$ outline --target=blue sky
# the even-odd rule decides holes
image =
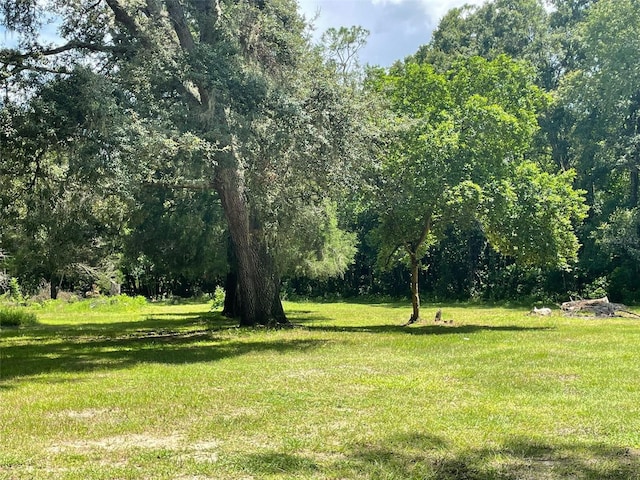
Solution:
[[[360,53],[361,62],[388,67],[395,61],[415,52],[419,46],[428,43],[432,32],[437,26],[440,19],[449,9],[466,4],[482,4],[485,0],[298,0],[302,11],[309,20],[319,11],[319,15],[315,23],[316,27],[315,35],[318,36],[328,28],[333,27],[359,25],[370,31],[368,44]]]

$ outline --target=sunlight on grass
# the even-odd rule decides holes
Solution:
[[[287,303],[285,307],[299,328],[285,330],[243,329],[209,311],[208,305],[147,304],[121,312],[77,309],[41,309],[38,326],[3,330],[0,339],[0,440],[0,479],[212,478],[374,478],[457,479],[532,478],[627,479],[640,477],[640,364],[637,353],[640,331],[637,321],[625,319],[589,320],[554,316],[547,318],[528,317],[524,310],[465,305],[424,306],[425,318],[433,315],[438,307],[453,324],[437,325],[428,321],[401,328],[409,313],[405,305]]]

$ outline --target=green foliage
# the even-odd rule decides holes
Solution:
[[[536,83],[550,89],[558,80],[557,64],[561,50],[555,37],[551,34],[549,26],[549,16],[542,1],[536,0],[494,0],[480,5],[467,5],[449,10],[441,20],[433,33],[430,43],[419,48],[413,59],[419,62],[432,64],[439,72],[446,72],[457,60],[477,56],[492,60],[502,55],[517,59],[522,59],[535,68],[536,74]]]
[[[581,223],[587,215],[588,207],[584,202],[584,192],[572,188],[575,172],[569,171],[556,175],[543,172],[535,164],[524,162],[516,167],[513,177],[506,179],[499,183],[488,185],[485,198],[483,215],[489,240],[497,250],[512,257],[521,264],[546,266],[567,267],[577,259],[579,243],[572,226]]]
[[[638,175],[640,152],[638,141],[640,129],[640,106],[637,87],[640,80],[639,55],[640,22],[638,5],[636,1],[617,0],[609,2],[575,2],[574,6],[583,6],[570,11],[564,10],[564,15],[574,19],[571,34],[576,55],[572,69],[565,77],[557,96],[571,122],[566,138],[567,156],[578,171],[577,183],[588,192],[588,201],[593,207],[582,238],[585,247],[581,259],[584,281],[587,287],[599,278],[608,278],[610,297],[619,300],[631,301],[635,298],[638,285],[636,279],[637,265],[637,212],[640,181]]]
[[[213,311],[221,311],[224,306],[226,292],[225,292],[224,288],[218,285],[216,287],[214,292],[210,310]]]
[[[7,327],[7,326],[12,327],[33,325],[37,323],[37,318],[34,313],[27,311],[22,308],[8,307],[0,306],[0,326]]]
[[[637,0],[552,0],[550,10],[539,0],[500,0],[449,10],[433,33],[430,43],[389,70],[369,68],[364,86],[357,55],[369,32],[358,26],[328,30],[318,48],[310,46],[307,28],[293,0],[219,2],[219,11],[196,1],[149,3],[145,9],[131,2],[59,2],[55,6],[62,42],[74,48],[62,55],[48,55],[37,34],[51,6],[30,1],[2,2],[0,20],[16,32],[18,48],[0,48],[2,98],[0,102],[0,251],[10,254],[3,259],[2,288],[13,275],[29,293],[45,280],[54,287],[85,292],[95,282],[103,293],[125,280],[129,288],[155,297],[164,294],[192,295],[216,285],[228,269],[230,234],[226,221],[240,217],[225,206],[220,172],[237,172],[236,198],[244,198],[254,252],[263,252],[277,271],[265,276],[308,285],[303,276],[316,276],[318,288],[339,288],[341,292],[397,292],[408,279],[395,265],[427,257],[420,275],[438,295],[492,295],[497,291],[511,298],[553,283],[556,291],[591,292],[605,279],[613,299],[638,297],[640,128],[640,16]],[[354,194],[360,173],[372,157],[371,184]],[[563,277],[582,245],[580,268]],[[585,218],[584,200],[591,206],[585,227],[576,234],[572,229]],[[390,271],[374,273],[374,259]],[[502,255],[494,253],[486,244],[487,238]]]
[[[207,191],[174,190],[161,185],[144,187],[136,194],[137,204],[129,219],[129,228],[124,237],[122,268],[131,287],[152,297],[168,293],[183,295],[193,294],[197,286],[207,282],[212,283],[227,271],[227,234],[224,228],[223,211],[215,193]]]
[[[601,224],[593,234],[597,244],[602,250],[606,254],[612,259],[621,258],[626,258],[634,262],[640,261],[640,208],[636,208],[629,209],[617,209],[610,216],[608,221]]]
[[[354,83],[356,86],[359,82],[361,73],[361,67],[359,63],[358,53],[366,44],[370,32],[362,27],[358,26],[352,26],[350,27],[330,28],[321,35],[321,44],[324,56],[326,57],[330,65],[334,67],[339,77],[344,84]]]
[[[395,66],[388,74],[377,72],[370,80],[371,88],[385,96],[393,117],[385,120],[389,138],[379,162],[373,204],[379,213],[379,224],[374,234],[379,244],[379,264],[388,267],[399,261],[408,263],[412,270],[413,318],[417,317],[418,293],[417,282],[421,261],[430,249],[440,244],[453,227],[470,230],[479,223],[496,249],[522,264],[564,268],[577,258],[579,243],[573,227],[586,217],[583,192],[573,190],[574,171],[555,174],[544,171],[530,160],[539,126],[536,116],[549,105],[550,97],[534,84],[533,71],[526,64],[498,54],[492,61],[476,57],[459,59],[446,74],[441,74],[428,64],[409,63]]]
[[[30,19],[17,21],[22,3],[4,2],[3,20],[17,28],[21,43],[16,52],[0,51],[2,59],[17,62],[8,78],[18,88],[27,86],[21,60],[29,59],[32,76],[44,86],[32,89],[31,101],[42,108],[33,117],[44,117],[43,110],[50,107],[53,126],[41,130],[52,135],[21,135],[41,143],[45,162],[59,167],[59,175],[47,177],[47,191],[34,196],[40,201],[28,226],[12,235],[10,248],[30,277],[46,277],[55,288],[67,274],[72,262],[96,266],[92,253],[104,257],[118,250],[125,236],[125,270],[141,270],[137,260],[142,258],[151,270],[142,273],[163,285],[152,294],[177,289],[182,283],[213,282],[226,268],[228,238],[244,268],[239,286],[245,303],[257,308],[247,323],[271,315],[278,279],[291,271],[270,271],[278,265],[274,255],[285,248],[293,227],[315,218],[306,209],[320,209],[358,173],[354,165],[364,157],[359,109],[364,108],[355,91],[309,42],[306,24],[293,0],[278,0],[267,2],[218,2],[215,6],[199,1],[154,3],[143,9],[131,3],[110,2],[96,7],[83,1],[56,6],[44,5]],[[308,258],[306,269],[323,275],[343,270],[353,256],[352,238],[322,216],[318,228],[323,233],[310,245],[297,241],[289,245],[302,251],[283,254]],[[57,68],[37,35],[29,35],[54,9],[60,32],[69,51],[59,66],[63,75],[39,75]],[[332,267],[313,260],[337,247],[339,254]],[[102,201],[111,205],[99,211],[113,215],[105,220],[90,209]],[[346,43],[364,41],[364,31],[356,27]],[[42,264],[29,262],[28,251],[41,251]],[[19,149],[18,134],[9,136],[15,141],[7,150]],[[65,220],[72,218],[80,223],[74,231]],[[71,248],[62,248],[61,239],[66,237]],[[23,157],[36,158],[33,147]],[[113,226],[126,227],[110,236]],[[165,190],[150,194],[144,187]],[[25,245],[33,237],[40,241],[35,245]],[[317,245],[322,238],[335,245]],[[26,122],[37,131],[38,122]]]
[[[25,299],[22,293],[22,290],[20,286],[17,278],[11,277],[8,283],[8,297],[16,303],[21,304],[25,302]]]
[[[582,197],[571,189],[572,173],[566,173],[558,177],[538,171],[533,164],[523,163],[537,128],[536,113],[545,106],[548,97],[532,84],[530,71],[522,64],[500,56],[490,62],[480,58],[473,58],[459,62],[447,76],[437,74],[429,65],[408,64],[396,72],[374,80],[373,84],[389,98],[390,106],[397,115],[394,140],[381,164],[378,202],[383,206],[378,236],[386,246],[381,252],[393,252],[403,245],[416,252],[437,241],[451,223],[461,220],[486,219],[479,210],[503,214],[515,206],[515,202],[533,199],[546,203],[533,212],[535,205],[521,206],[518,212],[513,211],[513,217],[523,221],[517,226],[530,230],[524,236],[530,244],[525,254],[521,243],[518,258],[526,258],[533,263],[542,261],[542,256],[532,254],[538,240],[559,242],[555,263],[564,265],[568,259],[575,257],[578,245],[572,230],[573,223],[584,219],[584,209],[580,204]],[[509,193],[510,188],[524,188],[524,181],[533,182],[534,176],[538,185],[537,191]],[[503,187],[508,189],[501,193],[504,207],[499,213],[488,205]],[[494,237],[503,249],[509,241],[509,236]],[[534,215],[535,226],[526,224],[530,215]],[[537,229],[544,238],[531,235]],[[565,219],[554,218],[566,214]]]
[[[588,299],[601,298],[608,295],[610,284],[609,280],[605,277],[600,277],[593,280],[592,282],[585,286],[583,292],[581,296]]]
[[[142,296],[137,296],[133,297],[123,294],[115,296],[101,296],[80,300],[76,299],[70,302],[62,300],[51,300],[44,302],[42,307],[43,311],[84,312],[135,312],[144,308],[148,303],[147,299]]]
[[[93,73],[84,68],[78,68],[67,75],[56,77],[35,86],[27,102],[6,103],[2,111],[11,126],[10,131],[1,132],[0,155],[13,160],[0,170],[0,180],[9,187],[6,196],[0,195],[3,217],[0,222],[8,222],[2,238],[3,246],[11,252],[10,263],[13,272],[26,282],[37,286],[44,278],[54,286],[53,295],[61,279],[79,264],[95,266],[113,251],[125,219],[126,204],[124,192],[128,183],[120,168],[120,159],[112,145],[123,141],[111,83],[105,77]]]
[[[353,261],[356,251],[356,236],[338,227],[337,205],[333,202],[327,200],[314,207],[299,208],[294,218],[289,218],[291,225],[281,224],[275,241],[276,259],[280,271],[289,276],[305,276],[322,279],[341,275]]]

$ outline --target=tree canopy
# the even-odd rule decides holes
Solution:
[[[117,91],[115,103],[135,141],[109,145],[134,164],[142,182],[206,185],[217,193],[226,221],[235,255],[241,299],[241,323],[250,325],[282,319],[278,294],[280,274],[274,249],[280,235],[296,225],[296,212],[313,205],[326,205],[320,193],[343,180],[347,165],[357,159],[358,143],[357,112],[343,93],[334,69],[327,66],[306,39],[304,22],[292,0],[187,2],[149,0],[141,5],[112,0],[101,3],[83,1],[56,5],[3,1],[4,25],[23,33],[19,48],[2,50],[0,57],[10,81],[29,80],[34,73],[65,77],[76,64],[103,74]],[[41,46],[35,33],[46,15],[55,15],[60,24],[59,32],[65,43],[58,47]],[[175,164],[170,178],[165,177],[167,163]]]
[[[0,22],[15,33],[16,45],[0,47],[0,248],[4,278],[15,275],[28,291],[48,282],[54,297],[59,288],[87,289],[93,281],[122,282],[125,290],[149,295],[192,294],[224,283],[243,326],[286,322],[279,295],[283,281],[288,292],[317,295],[402,294],[406,284],[413,284],[414,320],[418,318],[418,283],[435,298],[555,298],[599,292],[628,303],[640,297],[638,252],[640,167],[639,154],[639,22],[637,0],[594,1],[496,0],[449,10],[424,46],[389,69],[361,64],[358,55],[369,33],[359,26],[329,29],[314,46],[309,28],[293,0],[177,0],[40,2],[7,0],[0,3]],[[41,29],[57,27],[56,41],[46,40]]]
[[[413,312],[409,323],[419,320],[418,276],[421,261],[429,248],[439,242],[450,227],[479,222],[494,248],[524,263],[563,266],[577,257],[578,241],[572,227],[587,214],[580,193],[572,190],[573,173],[557,176],[542,171],[531,158],[533,138],[538,128],[537,115],[545,106],[548,97],[533,82],[533,72],[521,63],[499,56],[490,61],[477,57],[459,61],[447,74],[438,74],[430,64],[408,63],[372,80],[373,87],[389,99],[389,108],[395,114],[388,119],[390,140],[380,159],[376,204],[380,211],[378,232],[381,260],[385,265],[396,257],[405,258],[412,271]]]

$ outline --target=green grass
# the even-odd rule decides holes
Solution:
[[[32,325],[37,323],[37,316],[32,312],[27,311],[23,308],[19,307],[14,307],[0,306],[0,327],[17,327],[23,325]]]
[[[628,319],[589,320],[554,316],[547,318],[528,317],[525,310],[464,305],[442,306],[444,319],[455,319],[451,327],[426,322],[403,328],[409,311],[406,305],[286,303],[291,319],[303,327],[286,330],[243,330],[209,311],[209,305],[141,305],[118,312],[105,307],[91,308],[47,306],[38,310],[39,325],[3,330],[0,335],[0,478],[5,479],[453,479],[640,479],[640,322]],[[424,316],[433,316],[436,306],[425,306]]]

